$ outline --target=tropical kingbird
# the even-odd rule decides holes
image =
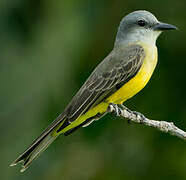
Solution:
[[[97,120],[107,113],[107,109],[110,103],[116,105],[120,105],[140,91],[148,82],[154,70],[157,63],[157,53],[156,40],[162,31],[167,30],[177,29],[175,26],[158,21],[154,15],[147,11],[140,10],[131,13],[122,19],[119,26],[113,50],[110,53],[95,69],[62,113],[55,119],[33,143],[11,164],[11,166],[15,165],[19,162],[23,161],[24,163],[21,170],[22,173],[30,164],[36,158],[61,134],[68,135],[81,127],[85,127],[95,120]]]

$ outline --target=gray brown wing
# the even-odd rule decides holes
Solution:
[[[65,111],[68,122],[72,122],[77,119],[80,115],[84,113],[97,104],[102,101],[128,81],[137,73],[141,66],[145,55],[144,50],[140,45],[134,45],[129,47],[115,51],[111,52],[111,54],[96,68],[88,79],[79,91],[72,100],[67,107]]]
[[[108,97],[134,76],[139,70],[143,62],[145,55],[144,51],[142,47],[138,45],[135,45],[128,47],[117,50],[112,51],[110,55],[101,63],[98,66],[91,75],[69,104],[63,113],[50,125],[48,127],[27,149],[16,159],[12,165],[14,165],[20,161],[24,160],[26,165],[29,159],[29,156],[48,134],[64,120],[64,122],[60,128],[56,131],[58,132],[65,127],[75,120],[81,115]],[[80,125],[68,131],[66,135],[70,134],[72,132],[83,125],[81,123]]]

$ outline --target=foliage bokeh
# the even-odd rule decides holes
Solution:
[[[179,31],[163,33],[157,43],[159,50],[159,63],[151,80],[141,93],[124,103],[130,108],[144,113],[147,117],[174,122],[177,126],[186,130],[186,119],[185,115],[186,103],[185,93],[186,89],[186,78],[185,74],[186,58],[185,54],[186,44],[186,20],[185,1],[159,0],[128,0],[124,1],[118,0],[114,1],[110,0],[64,0],[60,1],[40,0],[7,0],[0,2],[0,79],[1,85],[0,92],[1,96],[0,111],[1,124],[0,129],[1,137],[0,160],[0,179],[6,180],[39,179],[47,180],[52,179],[63,179],[68,180],[79,179],[106,180],[125,179],[135,180],[142,179],[181,179],[186,179],[186,143],[178,138],[160,132],[154,129],[134,124],[129,124],[124,120],[108,115],[90,126],[79,130],[70,136],[58,138],[42,156],[23,174],[19,173],[20,166],[9,168],[9,163],[22,151],[28,146],[55,117],[61,113],[67,104],[99,62],[107,55],[112,48],[118,24],[123,16],[134,10],[145,9],[152,12],[161,20],[179,26]]]

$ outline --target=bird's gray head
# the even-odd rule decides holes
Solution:
[[[115,46],[122,44],[133,42],[143,42],[155,45],[157,37],[159,36],[162,31],[166,30],[177,29],[175,26],[158,21],[156,17],[151,13],[147,11],[141,10],[137,11],[135,11],[131,13],[124,17],[120,23],[117,34],[115,44]]]

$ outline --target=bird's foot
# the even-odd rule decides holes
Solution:
[[[122,104],[117,105],[120,107],[121,107],[122,110],[126,110],[127,112],[131,114],[133,112],[131,110]],[[127,121],[128,124],[131,124],[131,120],[129,118]]]
[[[132,115],[133,114],[137,117],[135,118],[139,120],[141,124],[145,121],[146,117],[141,113],[136,111],[132,111]]]
[[[120,116],[122,112],[122,110],[119,106],[118,104],[110,103],[108,107],[108,111],[112,113],[117,116]]]
[[[134,117],[135,115],[135,119],[137,119],[142,125],[143,123],[144,122],[146,118],[142,113],[135,111],[133,111],[129,109],[123,105],[122,104],[118,104],[110,103],[108,107],[108,112],[110,112],[117,116],[121,116],[122,115],[122,111],[125,110],[129,113],[129,117],[133,118],[132,117],[132,116]],[[131,121],[130,118],[126,118],[128,119],[128,120],[129,125]]]
[[[143,123],[146,118],[142,113],[135,111],[133,111],[129,109],[125,106],[122,104],[118,105],[122,107],[122,109],[124,109],[129,113],[136,116],[136,119],[139,119],[140,123]],[[132,122],[130,121],[132,120],[128,120],[128,123]]]

